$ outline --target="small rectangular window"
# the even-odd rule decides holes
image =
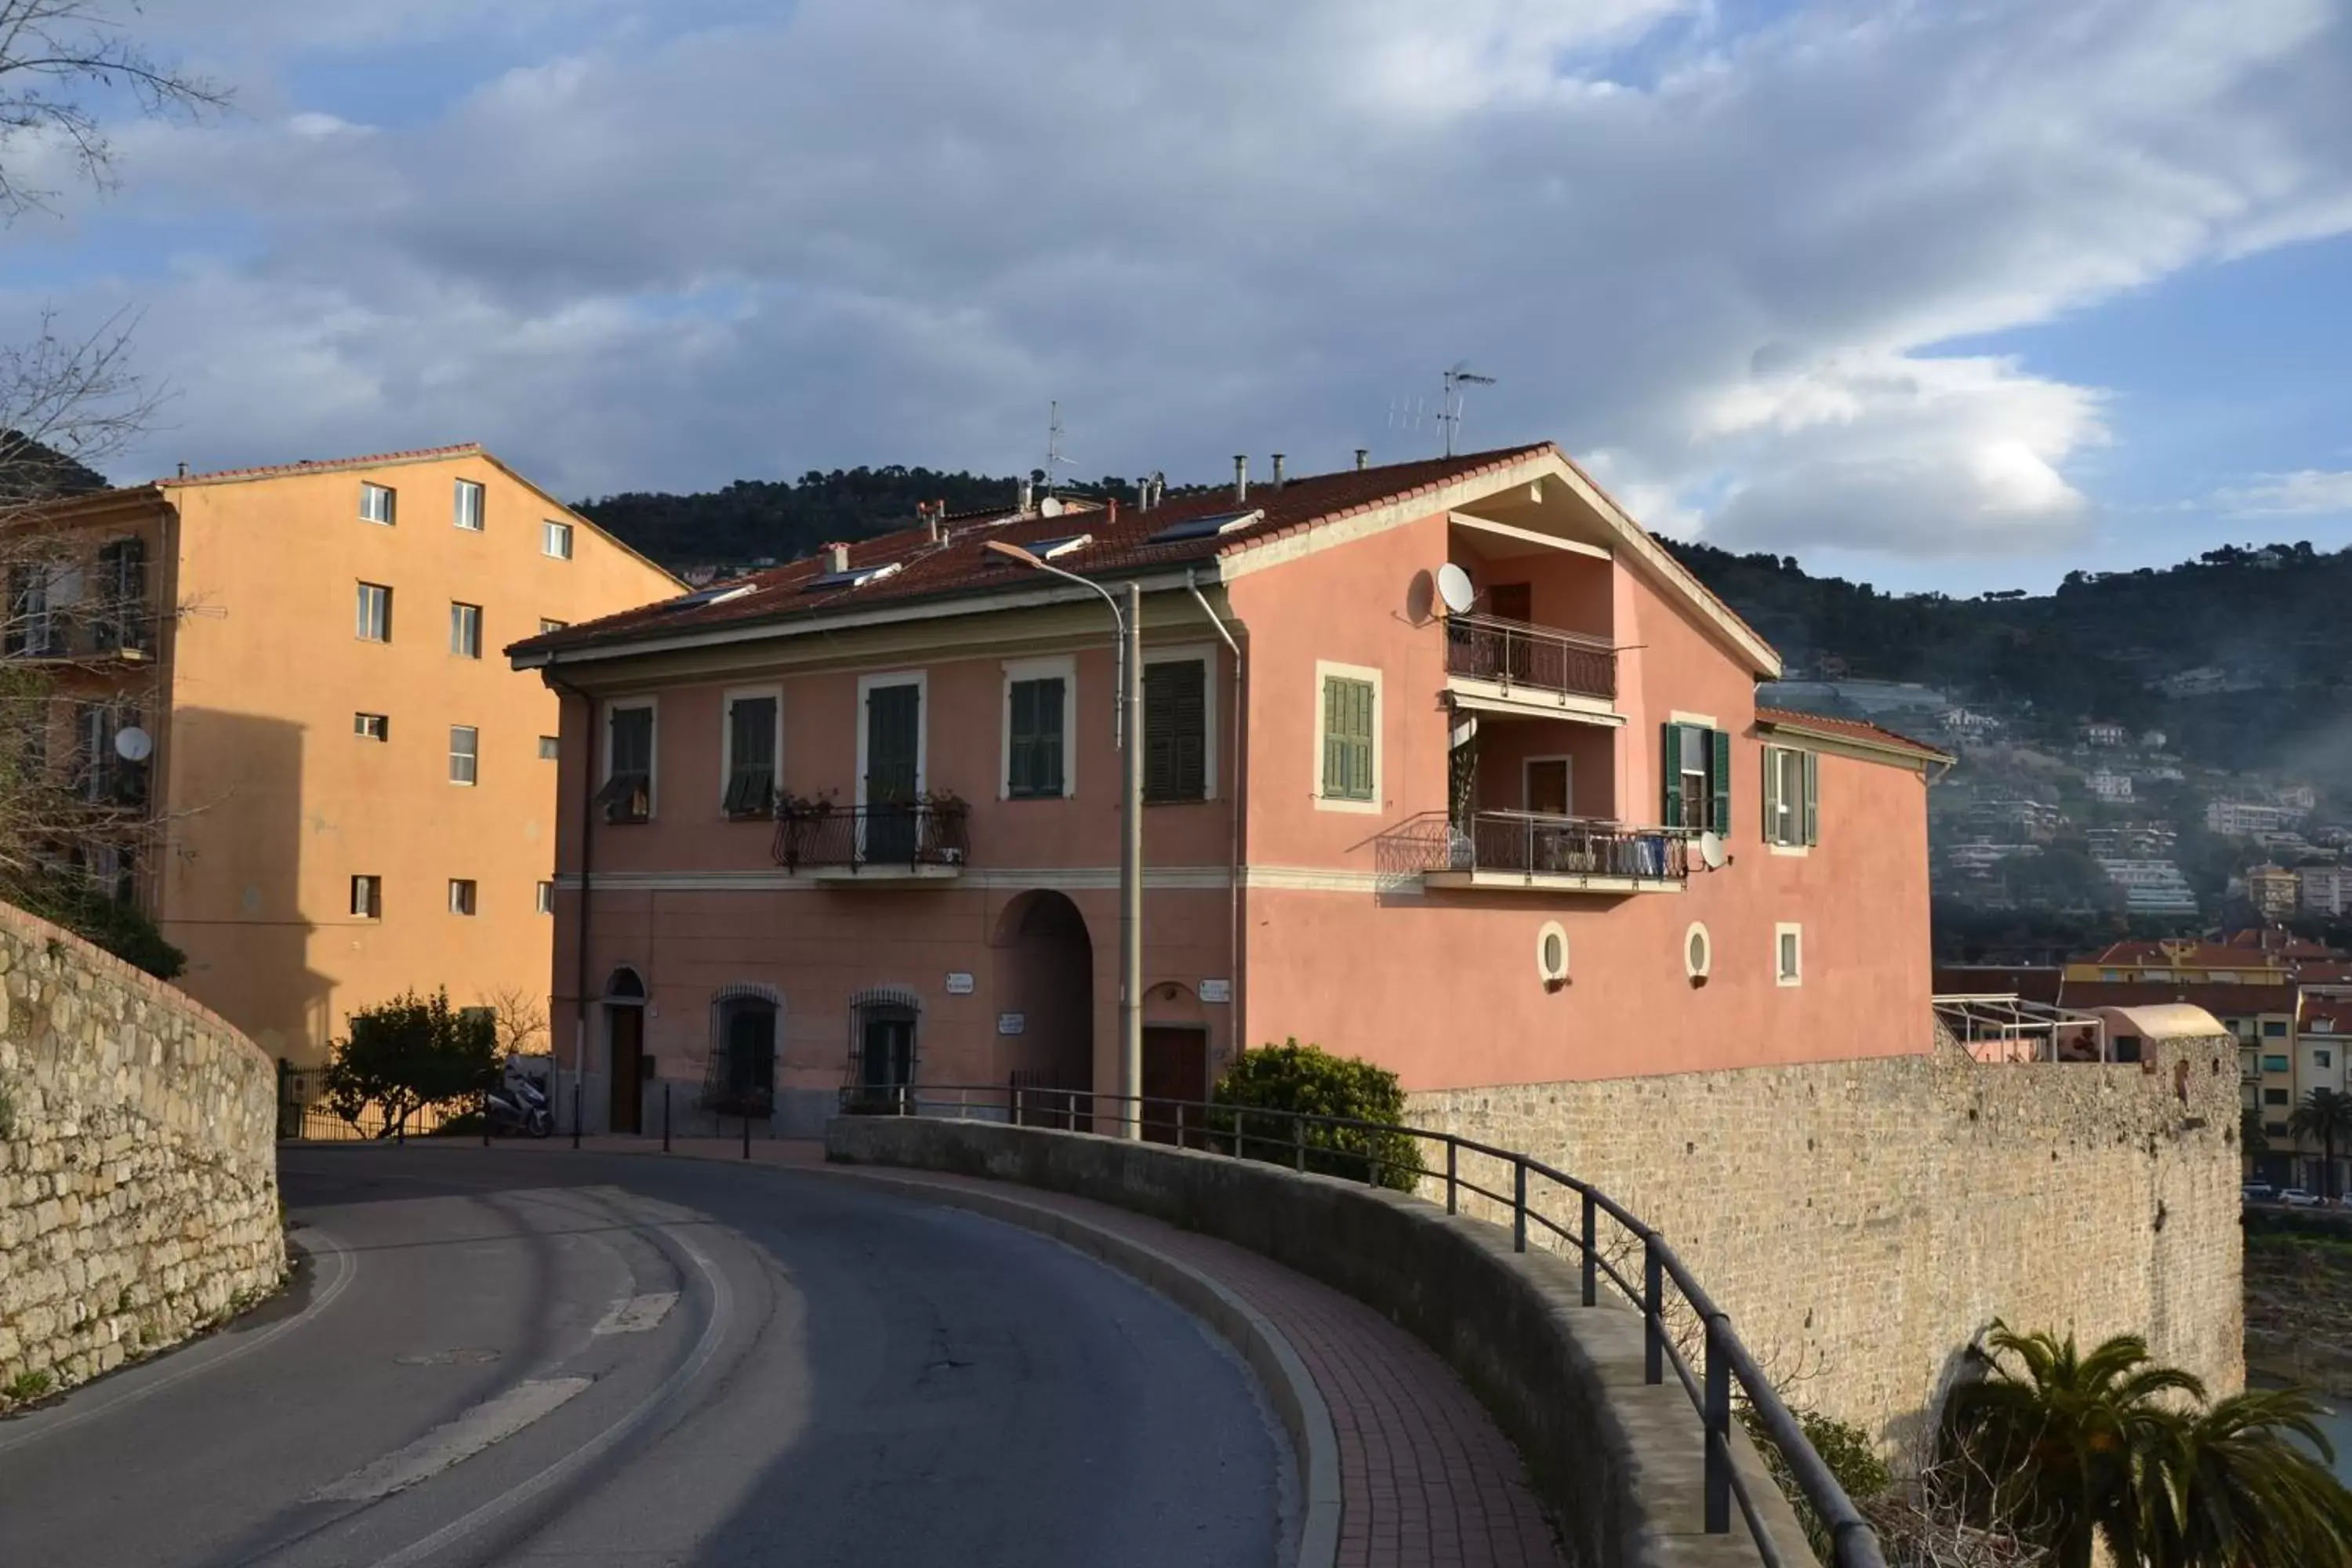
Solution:
[[[362,582],[357,584],[356,609],[356,636],[361,640],[389,642],[391,634],[393,590],[389,586]]]
[[[2284,1037],[2288,1032],[2286,1022],[2283,1019],[2273,1018],[2263,1020],[2262,1032],[2265,1037]]]
[[[1009,734],[1007,795],[1013,799],[1057,797],[1064,794],[1064,734],[1065,681],[1058,678],[1011,681],[1009,688]]]
[[[448,908],[451,914],[472,916],[477,913],[477,882],[472,879],[451,879],[448,883]]]
[[[450,608],[450,652],[460,657],[479,659],[482,654],[482,610],[479,605],[453,602]]]
[[[1776,926],[1776,973],[1778,984],[1783,986],[1794,986],[1801,984],[1801,926],[1791,923],[1783,923]]]
[[[539,620],[539,631],[541,635],[567,628],[569,623],[562,620],[542,617]]]
[[[485,520],[485,489],[480,483],[461,479],[454,481],[453,522],[457,529],[473,531],[482,531]]]
[[[554,883],[550,880],[541,880],[536,883],[536,910],[539,914],[545,915],[552,914],[554,908]]]
[[[572,557],[572,526],[566,522],[548,520],[543,522],[543,553],[550,557],[567,560]]]
[[[2289,1104],[2291,1098],[2290,1091],[2284,1089],[2273,1088],[2263,1090],[2264,1104],[2282,1106]]]
[[[1327,799],[1370,802],[1374,799],[1373,759],[1376,715],[1375,689],[1370,680],[1327,675],[1323,684],[1324,736],[1321,794]]]
[[[2314,1051],[2314,1063],[2315,1068],[2321,1069],[2329,1069],[2332,1066],[2332,1051],[2325,1049],[2319,1049]]]
[[[2291,1070],[2291,1063],[2287,1057],[2281,1055],[2264,1055],[2262,1059],[2263,1070],[2266,1072],[2284,1073]]]
[[[606,747],[606,779],[595,800],[610,823],[641,823],[650,820],[652,779],[654,765],[654,710],[649,706],[609,709]]]
[[[478,732],[477,727],[451,726],[449,743],[449,782],[455,784],[472,785],[478,782]]]
[[[377,713],[354,712],[354,734],[362,738],[381,742],[388,741],[388,715]]]
[[[393,525],[395,521],[395,493],[391,488],[373,483],[362,482],[361,486],[360,515],[365,521],[383,525]]]
[[[560,742],[557,736],[542,735],[538,738],[538,755],[541,760],[551,761],[557,760],[560,756]]]
[[[1765,833],[1768,843],[1782,847],[1806,847],[1818,843],[1818,756],[1811,752],[1790,747],[1768,746],[1764,749]]]
[[[350,912],[353,917],[371,920],[381,919],[381,878],[374,875],[353,875],[350,881]]]

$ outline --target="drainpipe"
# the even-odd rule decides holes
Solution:
[[[1243,752],[1242,747],[1243,656],[1236,641],[1197,585],[1192,570],[1187,569],[1186,586],[1232,654],[1235,667],[1231,704],[1233,785],[1230,802],[1232,824],[1229,889],[1231,935],[1232,997],[1229,1003],[1232,1043],[1236,1056],[1244,1048],[1242,1033],[1243,1005]]]
[[[575,1000],[574,1086],[575,1131],[579,1108],[584,1105],[584,1057],[590,1014],[588,989],[591,913],[590,879],[593,857],[594,799],[597,791],[594,764],[596,741],[593,701],[583,690],[555,677],[552,661],[541,673],[547,684],[557,692],[581,698],[588,711],[586,751],[583,767],[582,825]]]

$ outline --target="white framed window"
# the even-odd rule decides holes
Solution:
[[[379,742],[388,742],[388,716],[381,713],[354,712],[354,734],[361,738]]]
[[[1146,804],[1206,801],[1217,798],[1217,662],[1213,649],[1206,644],[1150,650],[1144,655],[1143,698],[1143,781]]]
[[[560,759],[560,737],[550,735],[542,735],[538,738],[538,758],[543,761],[554,761]]]
[[[1073,750],[1077,697],[1073,657],[1004,661],[1003,668],[999,799],[1065,798],[1075,795],[1075,760]]]
[[[1547,988],[1557,989],[1569,980],[1570,952],[1569,940],[1565,928],[1559,921],[1546,921],[1539,927],[1537,937],[1536,955],[1538,976]]]
[[[541,880],[536,883],[536,912],[541,915],[551,915],[554,910],[554,883],[551,880]]]
[[[477,913],[477,882],[469,879],[451,879],[448,882],[448,910],[451,914],[471,917]]]
[[[350,914],[355,918],[369,920],[380,920],[382,916],[382,878],[376,875],[353,875],[350,880]]]
[[[1382,810],[1381,672],[1377,668],[1319,660],[1316,661],[1315,803],[1318,809],[1373,813]]]
[[[393,589],[386,585],[361,582],[357,584],[355,636],[361,640],[389,643],[392,627]]]
[[[554,520],[544,520],[542,530],[542,553],[549,557],[564,560],[572,560],[573,552],[573,526],[570,523]]]
[[[1695,982],[1704,982],[1711,973],[1712,952],[1711,936],[1704,923],[1693,921],[1686,929],[1683,942],[1683,960],[1686,976]]]
[[[1764,807],[1764,833],[1768,845],[1778,850],[1801,851],[1818,842],[1818,754],[1809,750],[1776,745],[1763,747]]]
[[[388,526],[395,523],[396,494],[392,488],[370,482],[362,482],[360,489],[360,516],[363,521]]]
[[[1793,987],[1802,984],[1802,929],[1799,922],[1779,922],[1774,929],[1774,962],[1777,984],[1783,987]]]
[[[726,692],[722,703],[721,811],[731,818],[770,817],[781,778],[781,689],[773,687]]]
[[[481,606],[453,601],[450,607],[450,653],[459,657],[478,659],[482,657],[483,625]]]
[[[486,506],[486,493],[484,486],[475,481],[459,479],[454,481],[453,508],[453,523],[458,530],[481,532],[485,527]]]
[[[449,731],[449,762],[448,775],[450,784],[471,786],[478,783],[478,731],[476,727],[452,725]]]
[[[609,701],[604,709],[603,783],[594,803],[610,824],[643,823],[652,819],[657,802],[657,706],[653,699]]]

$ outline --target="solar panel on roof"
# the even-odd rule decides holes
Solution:
[[[1035,542],[1024,547],[1041,559],[1053,559],[1086,547],[1093,542],[1092,534],[1078,534]]]
[[[894,562],[880,565],[858,568],[820,575],[804,585],[804,591],[835,587],[858,587],[895,574],[899,570],[902,563]]]
[[[755,585],[744,583],[733,583],[709,587],[666,603],[656,607],[666,610],[680,609],[727,601],[751,593]]]
[[[1146,542],[1168,542],[1217,536],[1263,520],[1263,510],[1252,510],[1186,519],[1169,525],[1150,536]]]

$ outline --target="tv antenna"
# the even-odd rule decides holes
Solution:
[[[1470,371],[1466,360],[1458,362],[1443,374],[1443,396],[1437,421],[1443,429],[1444,456],[1454,456],[1455,439],[1464,416],[1465,387],[1472,385],[1490,386],[1496,384],[1496,378]]]
[[[1050,498],[1056,487],[1055,468],[1062,466],[1076,467],[1076,460],[1066,455],[1062,448],[1064,427],[1059,416],[1057,401],[1049,402],[1049,422],[1048,447],[1045,467],[1045,485],[1046,493]]]

